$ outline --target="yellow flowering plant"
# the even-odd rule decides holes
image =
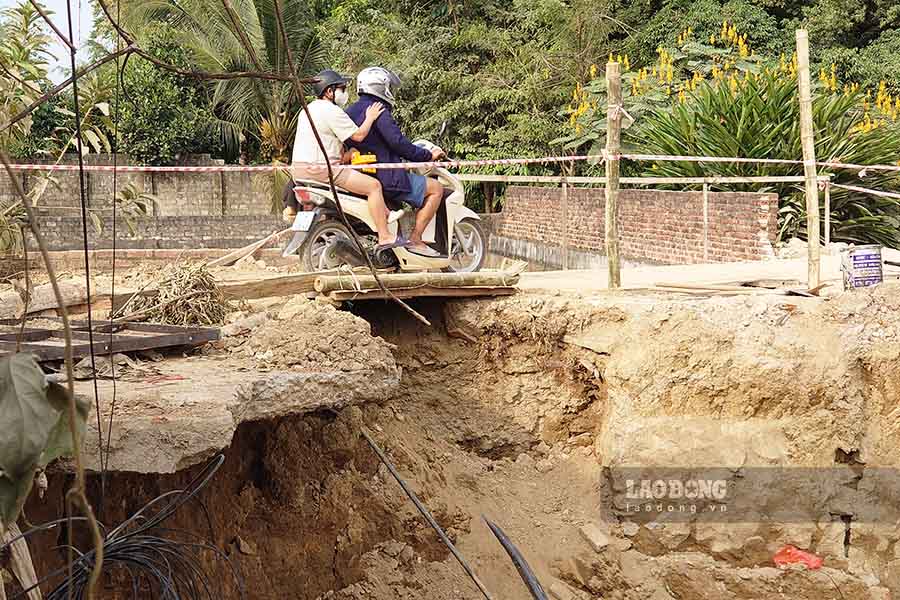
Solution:
[[[764,158],[801,160],[796,56],[761,57],[755,54],[746,35],[726,21],[719,32],[698,42],[690,29],[679,34],[674,48],[658,47],[655,64],[622,71],[623,104],[637,122],[623,133],[623,143],[628,150],[654,154]],[[813,74],[813,104],[817,158],[822,161],[837,161],[864,164],[897,164],[900,159],[900,96],[891,95],[892,83],[883,81],[876,89],[867,90],[852,82],[843,82],[836,66],[830,65]],[[832,189],[832,240],[900,246],[900,203],[890,198],[878,198],[836,188]],[[567,111],[571,128],[569,137],[560,139],[570,148],[593,144],[592,153],[598,153],[605,141],[606,117],[606,81],[600,73],[578,88]],[[681,162],[633,163],[624,164],[629,173],[659,176],[754,176],[803,175],[802,164],[791,165]],[[802,187],[794,184],[773,184],[765,186],[723,186],[730,190],[774,191],[780,196],[780,236],[805,236],[805,204]],[[870,172],[866,179],[866,187],[900,192],[900,179],[894,173]],[[833,171],[837,183],[859,183],[855,171]]]

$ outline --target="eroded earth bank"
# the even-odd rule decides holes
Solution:
[[[216,451],[224,450],[225,462],[198,502],[184,506],[168,525],[209,535],[240,572],[249,598],[408,598],[453,599],[482,597],[361,437],[361,427],[371,432],[497,598],[526,598],[527,592],[513,566],[480,517],[498,522],[527,558],[546,588],[557,598],[670,599],[900,599],[900,497],[891,477],[900,449],[900,285],[887,285],[831,298],[735,297],[690,300],[646,295],[575,297],[530,293],[506,299],[422,304],[434,327],[419,325],[393,305],[376,303],[344,311],[300,297],[251,309],[218,345],[177,363],[187,381],[136,387],[119,382],[119,414],[102,498],[104,522],[121,521],[158,494],[184,485]],[[730,519],[668,514],[651,520],[623,514],[617,469],[634,466],[717,468],[732,490]],[[36,524],[60,514],[68,473],[53,471],[44,499],[31,498],[25,514]],[[776,568],[772,556],[787,543],[825,558],[822,569]],[[59,564],[60,533],[50,532],[31,544],[39,574]],[[226,598],[238,598],[236,585],[221,565],[217,576]],[[122,573],[106,577],[107,593],[130,585]],[[829,483],[799,483],[799,474],[830,474]],[[101,477],[93,476],[90,490],[95,506],[101,502]]]

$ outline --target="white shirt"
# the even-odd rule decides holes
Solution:
[[[317,99],[307,106],[310,114],[327,152],[328,162],[339,163],[343,152],[343,142],[356,133],[359,128],[342,108],[327,100]],[[301,163],[311,163],[324,164],[326,160],[317,144],[305,112],[301,111],[298,120],[297,131],[293,148],[292,164]]]

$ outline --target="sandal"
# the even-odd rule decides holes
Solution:
[[[408,246],[410,242],[406,239],[400,235],[398,235],[393,242],[386,244],[379,244],[375,247],[375,251],[377,252],[390,249]]]
[[[408,245],[406,248],[409,252],[420,256],[432,258],[441,256],[441,254],[432,248],[423,243],[421,246],[415,245]]]

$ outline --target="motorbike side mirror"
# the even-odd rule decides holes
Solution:
[[[438,138],[442,137],[446,130],[447,126],[447,120],[443,121],[439,131],[437,135]]]

